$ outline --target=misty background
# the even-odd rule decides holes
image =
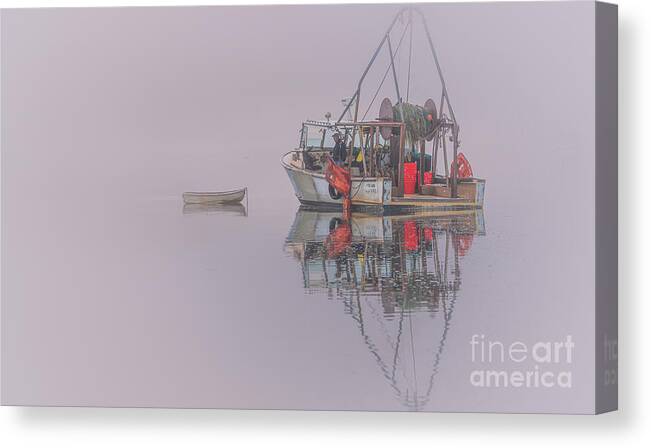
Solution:
[[[7,403],[387,409],[378,376],[349,342],[355,337],[328,301],[304,300],[295,261],[284,258],[281,247],[299,206],[279,158],[298,144],[301,121],[341,113],[341,98],[349,96],[398,7],[394,5],[117,8],[2,10],[2,14],[3,400]],[[426,15],[461,131],[462,148],[478,177],[487,179],[485,209],[487,237],[476,241],[465,267],[464,300],[459,300],[457,331],[450,336],[441,390],[431,409],[543,409],[554,410],[562,395],[567,408],[576,409],[593,393],[592,306],[593,267],[583,261],[594,252],[594,4],[587,2],[419,5]],[[569,393],[530,390],[514,396],[466,389],[467,341],[471,333],[490,333],[505,340],[561,340],[569,330],[575,334],[577,387]],[[233,219],[182,215],[181,192],[231,189],[249,186],[249,219]],[[422,105],[429,96],[439,102],[440,84],[421,28],[415,26],[410,101]],[[362,91],[363,111],[387,65],[384,50]],[[390,77],[369,114],[373,119],[383,96],[396,100]],[[404,87],[407,59],[398,57],[399,77]]]

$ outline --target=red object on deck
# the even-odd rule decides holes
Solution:
[[[431,170],[428,172],[424,172],[423,179],[423,183],[426,185],[432,184],[432,179],[433,179]]]
[[[463,153],[459,152],[456,160],[458,168],[458,174],[459,178],[469,178],[473,177],[473,173],[472,168],[469,162]],[[450,172],[454,171],[453,170],[453,164],[451,164]]]
[[[418,230],[416,223],[413,221],[406,221],[403,226],[404,230],[404,245],[407,250],[417,250],[419,245]]]
[[[404,188],[404,194],[414,194],[416,190],[417,178],[418,178],[417,163],[415,162],[404,162],[404,172],[403,176]]]
[[[426,227],[428,228],[423,229],[423,233],[424,239],[426,242],[431,242],[433,239],[433,229],[430,227]]]

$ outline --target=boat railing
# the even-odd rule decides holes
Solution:
[[[364,178],[390,175],[393,184],[396,188],[392,194],[396,197],[404,197],[404,175],[405,151],[399,148],[405,148],[406,140],[406,125],[401,121],[375,120],[366,121],[343,121],[337,122],[329,121],[307,120],[302,123],[301,141],[299,147],[293,151],[292,164],[296,168],[314,172],[322,172],[325,165],[322,154],[331,154],[334,148],[325,144],[325,131],[336,132],[343,136],[348,152],[347,159],[344,165],[350,170],[356,165],[359,169],[359,176]],[[451,197],[457,197],[456,187],[461,184],[483,181],[477,178],[461,178],[457,176],[451,176],[452,172],[444,156],[445,176],[435,175],[432,184],[444,184],[452,189]],[[307,137],[309,128],[317,128],[323,133],[319,143],[314,141],[311,145]],[[453,129],[454,122],[442,116],[434,131],[438,132],[442,129]],[[421,160],[420,175],[425,171],[425,162]],[[432,162],[431,171],[436,172],[436,162]],[[423,158],[423,141],[421,145],[421,159]],[[386,157],[390,152],[390,159],[387,163]],[[445,143],[440,150],[445,151]],[[432,156],[436,156],[436,148]],[[421,177],[421,185],[425,182]]]

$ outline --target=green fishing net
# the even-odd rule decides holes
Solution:
[[[401,105],[406,130],[406,137],[407,141],[410,145],[414,145],[417,142],[424,139],[427,134],[432,131],[432,122],[427,120],[428,113],[423,107],[407,103],[404,103],[393,106],[393,110],[394,120],[401,121]]]

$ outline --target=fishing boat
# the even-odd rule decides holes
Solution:
[[[219,192],[187,192],[183,193],[183,199],[186,204],[234,204],[241,203],[247,192],[247,188],[241,188],[243,189]]]
[[[281,164],[288,174],[296,196],[301,204],[324,208],[355,209],[372,208],[399,213],[420,210],[458,210],[483,208],[485,180],[474,176],[470,163],[460,148],[460,128],[453,110],[439,61],[425,17],[419,9],[410,6],[400,10],[392,20],[359,80],[352,96],[342,102],[345,106],[338,119],[331,120],[331,114],[326,114],[326,120],[307,120],[302,123],[298,147],[282,155]],[[419,22],[422,26],[436,70],[433,77],[440,90],[436,92],[440,99],[438,106],[430,97],[420,106],[403,99],[403,93],[409,99],[413,32]],[[380,84],[373,95],[369,91],[367,103],[361,105],[362,91],[366,77],[383,49],[387,52],[389,61]],[[396,59],[407,34],[409,38],[407,87],[401,89],[397,76]],[[376,109],[375,101],[389,73],[392,74],[395,99],[385,98]],[[346,158],[335,159],[342,144]],[[376,118],[366,119],[370,110],[378,110]],[[391,40],[396,38],[396,32],[399,37],[395,47]],[[400,31],[398,23],[405,24]]]

